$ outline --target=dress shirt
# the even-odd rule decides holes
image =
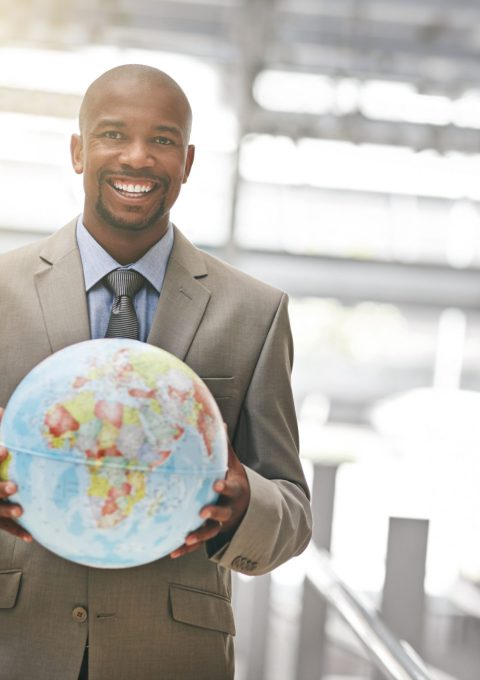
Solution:
[[[173,246],[174,236],[173,228],[170,222],[166,234],[136,262],[125,265],[121,265],[110,256],[91,235],[84,225],[80,215],[77,223],[76,236],[83,268],[89,315],[91,335],[92,339],[105,337],[111,312],[114,296],[102,280],[112,270],[121,267],[134,270],[143,275],[146,280],[146,285],[142,287],[135,297],[134,304],[139,323],[139,340],[146,342],[152,323],[162,286],[169,257]]]

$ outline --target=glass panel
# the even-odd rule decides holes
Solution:
[[[465,157],[457,154],[441,157],[431,151],[417,154],[410,150],[303,139],[297,144],[287,137],[247,136],[242,145],[240,169],[243,180],[240,187],[236,223],[236,240],[242,247],[300,253],[406,262],[440,263],[458,267],[478,266],[480,262],[480,195],[477,178],[480,173],[480,156]]]

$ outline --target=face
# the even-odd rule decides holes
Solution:
[[[188,144],[189,124],[188,113],[183,101],[172,87],[162,81],[144,82],[124,80],[108,83],[90,97],[80,136],[74,134],[71,145],[72,161],[75,172],[83,173],[85,194],[84,223],[94,235],[113,229],[132,233],[154,230],[160,239],[168,225],[170,210],[177,198],[182,184],[187,181],[194,155],[194,147]]]

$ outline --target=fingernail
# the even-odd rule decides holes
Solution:
[[[211,517],[211,512],[207,510],[208,511],[202,511],[200,514],[200,515],[203,519],[207,519]]]
[[[22,535],[22,537],[21,537],[24,542],[31,543],[32,541],[32,537],[29,535]]]
[[[8,484],[7,482],[5,489],[7,494],[8,493],[14,493],[16,489],[15,484],[14,484],[10,482]]]
[[[17,517],[18,517],[22,514],[22,510],[20,508],[16,507],[11,510],[11,515]]]
[[[179,557],[180,553],[178,551],[174,551],[176,552],[171,553],[170,556],[173,559],[177,559],[175,558]]]
[[[193,537],[188,537],[185,542],[188,545],[192,545],[198,542],[198,540],[197,538],[192,536]]]
[[[224,484],[221,482],[217,482],[214,487],[216,491],[223,491],[224,489]]]

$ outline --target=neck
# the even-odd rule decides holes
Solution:
[[[94,239],[121,265],[126,265],[137,261],[154,245],[163,238],[168,229],[169,221],[167,216],[166,224],[158,225],[144,230],[136,231],[124,230],[109,226],[107,230],[104,225],[100,228],[95,224],[84,221],[84,225]]]

